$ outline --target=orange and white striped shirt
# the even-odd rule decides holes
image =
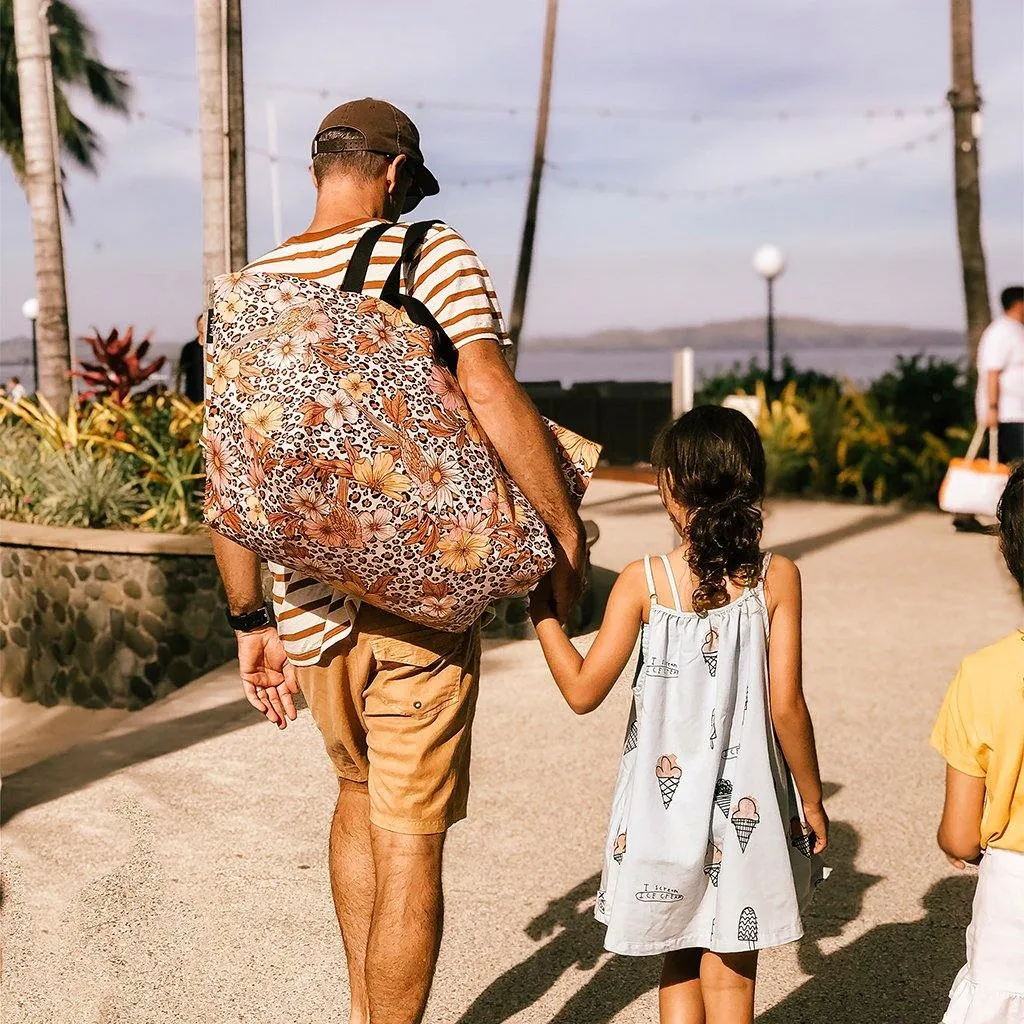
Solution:
[[[402,289],[422,302],[446,332],[457,349],[479,340],[491,340],[505,348],[509,340],[490,275],[475,252],[454,229],[440,223],[431,228],[410,270],[411,284],[403,278]],[[352,632],[359,606],[359,600],[294,570],[270,562],[278,630],[290,660],[298,667],[316,664],[325,652]],[[351,255],[363,232],[381,221],[365,220],[342,224],[327,230],[293,236],[268,254],[250,264],[248,269],[282,273],[340,287]],[[404,231],[399,225],[383,234],[374,248],[363,291],[369,296],[379,296],[391,269],[400,257]]]

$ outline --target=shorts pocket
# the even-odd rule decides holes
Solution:
[[[365,694],[366,714],[388,714],[409,717],[429,717],[459,700],[464,673],[459,656],[463,648],[456,642],[451,650],[440,650],[393,638],[377,637],[371,643],[378,667]]]

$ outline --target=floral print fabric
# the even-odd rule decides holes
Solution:
[[[413,621],[455,632],[470,627],[493,600],[531,588],[553,565],[553,550],[546,528],[507,473],[475,421],[452,371],[435,359],[432,331],[411,322],[404,310],[377,299],[288,276],[242,272],[217,278],[206,348],[207,406],[205,441],[207,464],[206,520],[212,528],[265,557]],[[580,501],[598,460],[598,446],[552,423],[571,496]]]

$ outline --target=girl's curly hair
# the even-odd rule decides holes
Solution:
[[[740,412],[719,406],[698,406],[665,428],[655,442],[652,460],[663,496],[670,496],[684,508],[686,519],[677,525],[688,545],[687,560],[696,582],[693,593],[693,609],[702,614],[729,602],[727,582],[750,587],[759,583],[762,573],[761,539],[763,528],[761,505],[765,492],[765,454],[759,434],[748,418]]]
[[[1011,474],[999,503],[997,514],[999,522],[999,544],[1005,563],[1024,597],[1024,463],[1016,467]]]

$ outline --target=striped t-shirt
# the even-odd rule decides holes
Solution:
[[[454,229],[440,223],[431,228],[410,270],[411,284],[403,276],[402,291],[420,300],[444,329],[456,348],[481,340],[493,340],[503,347],[510,344],[493,285],[483,262]],[[297,666],[315,665],[329,648],[346,638],[354,626],[359,604],[355,598],[291,569],[270,562],[278,630],[290,660]],[[362,234],[380,221],[366,220],[342,224],[327,230],[295,235],[247,268],[282,273],[331,285],[341,285],[352,252]],[[379,296],[390,270],[401,255],[403,228],[399,225],[381,235],[374,249],[363,290],[369,296]]]

